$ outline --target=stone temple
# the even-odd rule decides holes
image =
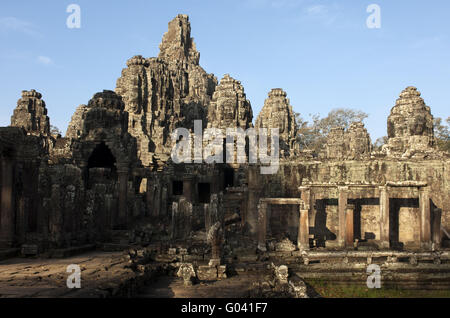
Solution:
[[[241,82],[227,74],[220,80],[200,67],[200,57],[191,34],[189,17],[179,14],[169,25],[168,31],[163,35],[158,57],[134,56],[127,61],[115,88],[98,93],[75,110],[64,138],[52,135],[44,97],[34,90],[23,91],[11,118],[11,126],[0,128],[0,252],[27,255],[46,255],[53,252],[82,250],[88,247],[109,251],[125,250],[133,246],[144,247],[156,262],[172,264],[189,287],[191,277],[202,279],[224,279],[230,269],[245,265],[258,266],[274,259],[291,267],[304,266],[304,272],[320,263],[332,262],[349,264],[354,261],[398,263],[406,258],[408,265],[431,261],[450,284],[450,273],[441,268],[450,261],[449,237],[450,227],[450,154],[437,151],[434,144],[432,111],[415,87],[408,87],[401,93],[387,120],[388,141],[381,151],[373,151],[369,134],[362,123],[354,123],[346,130],[340,127],[333,128],[321,152],[313,156],[298,146],[296,118],[286,92],[280,88],[272,88],[253,126],[254,114]],[[202,128],[279,129],[280,163],[275,174],[260,174],[260,163],[174,163],[170,155],[175,144],[170,134],[177,128],[183,127],[194,133],[194,120],[202,120]],[[276,267],[275,273],[287,273],[285,268]]]

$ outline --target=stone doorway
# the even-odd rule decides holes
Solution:
[[[389,204],[390,208],[389,215],[389,239],[391,248],[401,250],[405,247],[420,247],[420,234],[419,211],[419,199],[415,198],[405,198],[399,199],[395,198],[391,198]]]
[[[234,169],[230,168],[225,168],[224,171],[224,190],[228,187],[234,187]]]
[[[88,169],[93,168],[109,168],[112,170],[116,170],[116,160],[108,146],[103,142],[96,147],[89,158],[88,163]]]
[[[210,183],[198,183],[198,202],[201,203],[210,203],[211,189]]]
[[[299,218],[298,205],[272,205],[268,211],[267,238],[275,241],[279,242],[287,238],[294,244],[298,244],[298,232]]]

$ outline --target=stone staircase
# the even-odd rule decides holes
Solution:
[[[112,233],[112,238],[110,243],[104,243],[102,247],[103,250],[106,251],[110,252],[117,251],[121,251],[127,249],[130,245],[130,232],[127,230],[113,230]]]

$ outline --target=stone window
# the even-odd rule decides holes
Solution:
[[[224,189],[228,187],[234,187],[234,169],[230,168],[226,168],[225,170],[224,168]]]
[[[201,203],[209,203],[211,194],[210,183],[198,183],[198,202]]]
[[[172,194],[175,195],[183,195],[183,182],[181,181],[173,181],[172,186]]]

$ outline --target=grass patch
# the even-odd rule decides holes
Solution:
[[[370,289],[363,283],[342,284],[340,283],[330,282],[320,279],[305,279],[305,282],[310,285],[313,289],[323,297],[328,298],[450,298],[450,290],[418,290],[395,288],[390,288]]]

